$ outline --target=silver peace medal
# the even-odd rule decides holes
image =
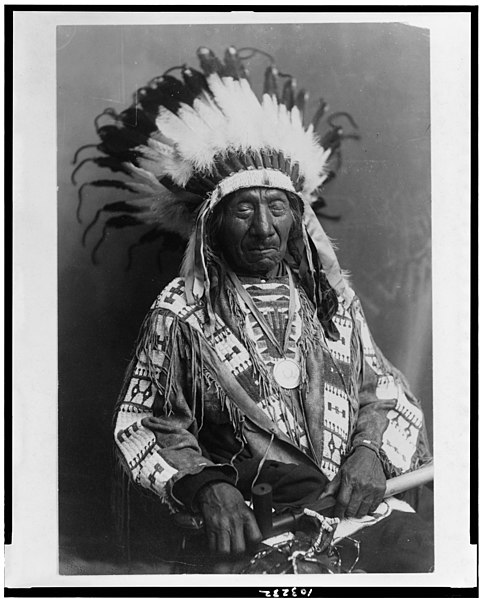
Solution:
[[[286,389],[294,389],[300,384],[300,368],[298,364],[295,360],[289,358],[285,358],[277,361],[274,366],[273,371],[273,376],[276,382],[282,387]]]

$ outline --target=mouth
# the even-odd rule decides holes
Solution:
[[[278,252],[278,248],[272,246],[270,247],[259,247],[251,248],[248,250],[251,254],[252,253],[263,255],[267,255]]]

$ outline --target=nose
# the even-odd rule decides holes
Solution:
[[[260,205],[254,214],[251,226],[251,234],[258,238],[268,238],[276,234],[275,232],[273,220],[273,216],[268,206]]]

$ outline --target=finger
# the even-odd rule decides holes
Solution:
[[[242,522],[238,522],[233,525],[231,536],[231,552],[234,554],[242,554],[245,550],[245,545],[244,528]]]
[[[217,549],[217,539],[216,534],[212,531],[207,531],[207,535],[209,547],[211,552],[215,552]]]
[[[361,505],[361,494],[357,490],[353,490],[350,500],[345,512],[346,517],[354,518],[358,512]]]
[[[337,503],[334,515],[339,518],[343,518],[350,503],[353,488],[351,484],[346,481],[342,480],[337,497]]]
[[[369,513],[371,507],[371,503],[370,499],[369,501],[363,500],[365,501],[361,501],[359,508],[356,515],[356,518],[361,518],[365,516]]]
[[[383,500],[383,498],[378,498],[372,502],[370,507],[369,512],[371,514],[375,512]]]
[[[247,515],[244,525],[245,535],[246,542],[250,544],[255,544],[259,543],[262,539],[262,535],[255,518],[251,510]]]
[[[225,555],[229,555],[230,551],[230,534],[225,530],[221,530],[217,532],[217,550],[220,554]]]

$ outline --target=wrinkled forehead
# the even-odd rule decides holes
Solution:
[[[221,205],[225,207],[237,202],[241,201],[262,202],[267,200],[278,199],[289,201],[289,194],[285,191],[277,188],[259,187],[252,187],[250,188],[244,188],[233,192],[225,197],[221,201]]]

